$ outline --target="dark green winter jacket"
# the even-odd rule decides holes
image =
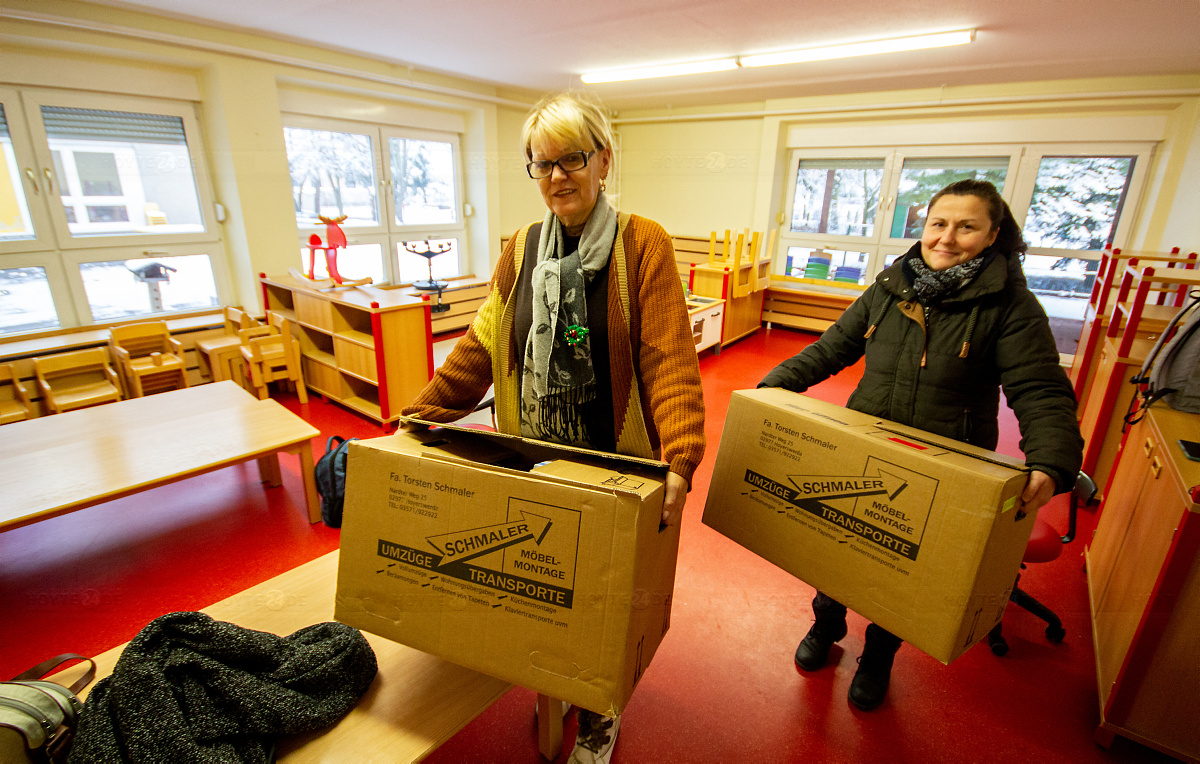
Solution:
[[[1072,488],[1081,464],[1082,440],[1076,418],[1077,403],[1070,382],[1062,368],[1046,314],[1027,284],[1018,255],[997,254],[967,286],[930,307],[921,306],[905,272],[902,257],[880,274],[875,281],[816,342],[770,371],[759,387],[779,387],[801,392],[865,357],[865,370],[858,386],[847,402],[849,408],[989,449],[998,444],[998,409],[1000,388],[1017,417],[1026,464],[1055,478],[1058,493]],[[919,255],[919,243],[905,256]]]

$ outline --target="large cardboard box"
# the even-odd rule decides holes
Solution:
[[[668,628],[679,536],[678,526],[659,529],[666,465],[655,461],[615,457],[498,434],[449,427],[355,442],[350,446],[335,609],[336,620],[599,713],[621,713]]]
[[[1035,518],[1017,510],[1028,472],[1021,461],[787,391],[766,388],[733,393],[717,456],[703,522],[946,664],[984,637],[1002,618]]]

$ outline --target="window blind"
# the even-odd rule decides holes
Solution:
[[[994,156],[990,157],[905,157],[903,170],[980,170],[984,171],[995,169],[1007,170],[1010,160],[1009,156]]]
[[[41,106],[42,116],[48,138],[66,138],[149,143],[186,144],[183,120],[177,116],[63,107]]]

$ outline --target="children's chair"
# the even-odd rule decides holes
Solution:
[[[50,415],[119,400],[121,396],[117,375],[110,366],[105,348],[94,348],[34,359],[35,383]]]
[[[251,327],[240,331],[241,347],[240,351],[247,370],[247,380],[260,400],[269,397],[268,384],[273,381],[287,380],[294,384],[300,403],[307,404],[308,398],[301,371],[299,344],[292,333],[290,322],[278,314],[268,312],[268,325]]]
[[[33,405],[26,390],[19,380],[10,364],[2,364],[0,368],[0,425],[30,418],[34,415]]]

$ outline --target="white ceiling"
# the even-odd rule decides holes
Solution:
[[[678,62],[975,27],[978,31],[974,44],[952,48],[592,86],[614,108],[754,101],[766,98],[1062,78],[1200,73],[1200,0],[844,0],[829,2],[810,0],[609,0],[603,3],[554,3],[524,0],[88,0],[98,4],[146,11],[347,50],[424,69],[540,92],[580,86],[579,74],[592,70]]]

